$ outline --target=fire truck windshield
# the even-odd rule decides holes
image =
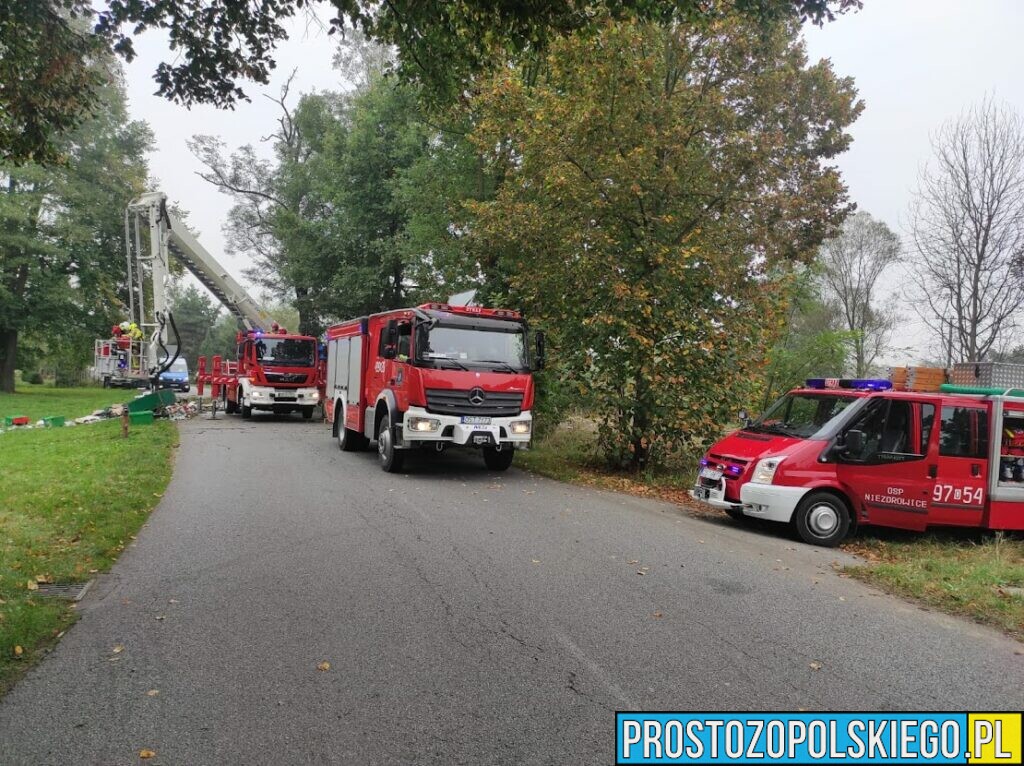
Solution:
[[[315,346],[312,340],[288,338],[272,338],[260,337],[255,340],[256,359],[265,365],[275,365],[309,367],[314,365],[315,353]]]
[[[804,439],[811,438],[827,424],[845,410],[857,397],[830,393],[815,394],[805,393],[790,393],[778,400],[746,430],[775,434]]]
[[[425,336],[426,345],[419,349],[417,356],[419,361],[440,366],[485,367],[499,371],[518,372],[528,370],[526,351],[525,334],[521,325],[509,323],[501,323],[509,325],[509,329],[495,327],[434,325]]]

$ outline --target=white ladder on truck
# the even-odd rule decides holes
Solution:
[[[125,214],[125,234],[128,262],[130,309],[133,320],[147,332],[148,341],[146,354],[149,370],[155,370],[160,362],[160,350],[168,341],[166,322],[171,282],[169,263],[172,256],[180,263],[250,330],[267,326],[273,321],[248,293],[198,241],[168,207],[166,193],[149,191],[130,203]],[[152,321],[147,321],[143,297],[147,271],[152,290]],[[149,232],[149,255],[144,254],[142,243],[144,226]]]

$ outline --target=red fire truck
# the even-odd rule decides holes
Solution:
[[[1013,530],[1024,529],[1024,390],[942,385],[937,393],[893,391],[889,381],[814,379],[775,402],[764,414],[715,444],[704,456],[691,496],[736,518],[753,517],[792,524],[804,542],[834,547],[861,523],[921,531],[932,525],[958,526]]]
[[[237,360],[228,362],[215,355],[208,365],[205,356],[198,359],[197,392],[202,397],[206,383],[212,386],[212,398],[220,398],[227,413],[240,412],[242,418],[250,418],[254,409],[282,413],[300,412],[304,418],[311,419],[321,398],[317,338],[289,333],[281,327],[267,333],[257,329],[238,333]]]
[[[544,366],[544,334],[536,332],[533,367],[529,359],[526,322],[517,311],[428,303],[418,307],[390,311],[337,324],[327,330],[326,416],[342,451],[362,450],[376,439],[381,468],[389,472],[400,471],[407,451],[419,448],[441,451],[450,446],[481,448],[486,465],[493,470],[506,470],[512,463],[515,449],[526,447],[531,439],[534,388],[531,370]]]

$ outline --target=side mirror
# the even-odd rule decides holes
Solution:
[[[383,357],[386,359],[395,359],[397,355],[397,350],[395,345],[387,345],[383,350]]]
[[[741,423],[745,426],[750,424],[750,419],[748,411],[745,409],[741,409],[738,414],[738,417]]]
[[[545,334],[542,330],[535,332],[535,362],[534,366],[535,370],[543,370],[545,366]]]
[[[844,441],[845,451],[856,457],[861,455],[864,449],[865,437],[864,433],[859,430],[851,430],[846,432]]]
[[[386,346],[393,346],[397,344],[398,338],[398,325],[396,320],[393,319],[388,321],[385,330]]]

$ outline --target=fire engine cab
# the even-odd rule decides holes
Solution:
[[[526,324],[518,311],[429,303],[417,307],[380,313],[334,325],[327,330],[326,417],[342,451],[362,450],[376,439],[381,467],[388,472],[400,471],[407,451],[422,448],[439,452],[453,446],[481,449],[488,469],[505,471],[512,463],[515,449],[527,447],[531,438],[534,389],[532,370],[544,367],[544,334],[536,332],[533,366],[529,357]]]
[[[861,523],[921,531],[932,525],[958,526],[1010,530],[1024,529],[1024,390],[943,385],[933,392],[895,391],[888,380],[811,379],[770,406],[764,414],[715,444],[704,456],[691,497],[738,518],[751,517],[792,524],[804,542],[834,547]]]

